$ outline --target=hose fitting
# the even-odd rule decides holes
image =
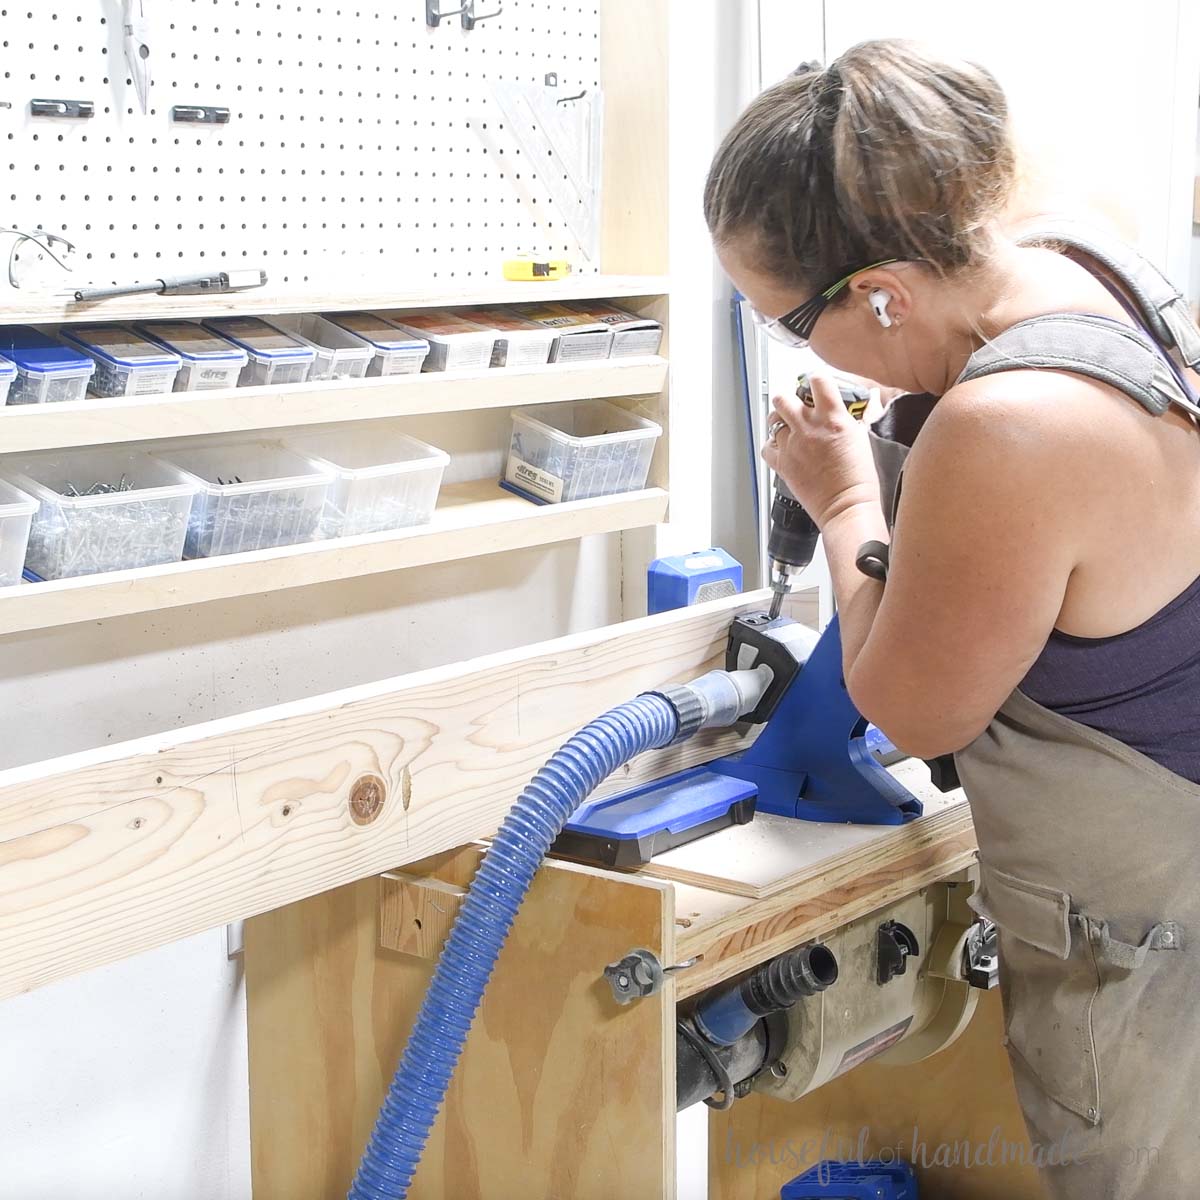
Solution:
[[[728,727],[755,710],[772,682],[774,674],[770,667],[761,665],[749,670],[713,670],[686,684],[671,685],[648,694],[660,696],[673,706],[680,719],[680,728],[675,741],[685,740],[701,729]]]
[[[749,1031],[762,1017],[791,1007],[800,999],[820,992],[831,986],[838,978],[838,965],[835,957],[826,945],[815,944],[782,955],[762,965],[733,985],[704,996],[693,1013],[693,1021],[698,1031],[710,1042],[717,1045],[731,1045]]]

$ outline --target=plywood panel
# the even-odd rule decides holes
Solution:
[[[674,999],[670,991],[623,1008],[616,1005],[600,971],[634,946],[645,946],[670,961],[672,935],[670,886],[633,880],[566,864],[551,864],[538,873],[498,964],[410,1194],[413,1200],[522,1200],[537,1197],[606,1200],[615,1195],[662,1198],[674,1194]],[[345,1194],[433,968],[427,960],[378,948],[376,882],[363,881],[256,918],[246,926],[254,1200],[325,1200]],[[438,872],[463,879],[476,854],[468,850]]]

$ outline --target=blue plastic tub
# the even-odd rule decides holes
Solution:
[[[0,358],[0,407],[6,403],[10,386],[15,379],[17,374],[15,365],[7,359]]]
[[[0,329],[0,355],[15,364],[16,376],[8,390],[7,401],[10,405],[77,400],[84,397],[95,366],[93,359],[45,334],[24,325]]]
[[[779,1200],[918,1200],[917,1180],[910,1165],[900,1162],[883,1163],[869,1161],[865,1163],[853,1162],[827,1162],[817,1165],[783,1186]]]

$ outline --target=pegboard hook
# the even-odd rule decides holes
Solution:
[[[468,31],[473,30],[476,24],[499,16],[502,12],[502,6],[497,7],[495,11],[485,14],[475,15],[475,0],[465,0],[461,15],[461,21],[463,29]]]
[[[440,5],[440,0],[426,0],[426,18],[427,26],[431,28],[438,28],[442,20],[461,14],[465,15],[469,5],[473,7],[473,0],[465,0],[463,6],[455,10],[441,10]]]

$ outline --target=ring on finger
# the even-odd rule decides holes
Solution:
[[[767,440],[774,443],[780,430],[789,428],[784,420],[776,418],[769,423],[767,434]]]

